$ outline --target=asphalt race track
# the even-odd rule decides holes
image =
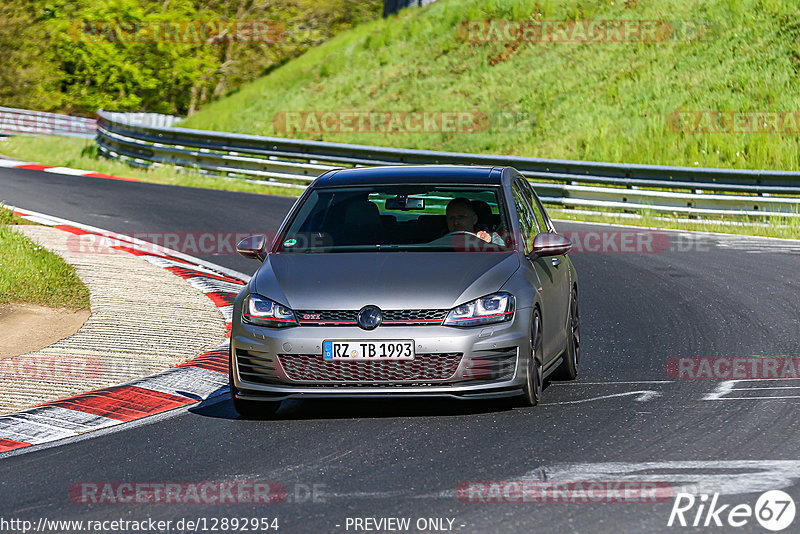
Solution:
[[[552,383],[545,391],[543,404],[533,409],[454,401],[356,402],[309,401],[285,403],[276,421],[239,419],[227,398],[65,443],[0,456],[0,517],[25,519],[168,520],[211,518],[277,518],[281,532],[364,532],[377,523],[356,522],[354,518],[410,518],[410,532],[674,532],[699,530],[668,525],[674,498],[656,502],[511,502],[482,502],[456,490],[471,481],[655,481],[694,495],[720,493],[718,505],[754,504],[762,492],[781,488],[800,504],[800,389],[796,380],[738,381],[672,379],[667,370],[669,359],[800,355],[800,246],[777,246],[772,241],[704,236],[693,239],[669,232],[670,249],[653,253],[579,252],[572,256],[579,274],[583,345],[580,378],[575,383]],[[155,232],[274,232],[294,199],[58,175],[26,170],[0,169],[0,201],[124,234]],[[87,504],[69,495],[70,488],[79,483],[154,483],[206,481],[269,481],[283,484],[289,495],[278,504]],[[257,264],[233,254],[198,256],[232,269],[252,274]],[[619,232],[620,228],[559,223],[560,232]],[[767,532],[752,516],[744,527],[709,527],[700,531]],[[800,517],[785,531],[800,532]],[[372,531],[392,531],[388,522]],[[685,514],[693,522],[698,506]]]

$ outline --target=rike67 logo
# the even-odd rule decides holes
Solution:
[[[706,494],[702,494],[698,497],[688,493],[677,493],[667,525],[671,526],[712,527],[741,527],[751,523],[754,518],[764,528],[771,531],[782,531],[791,525],[795,519],[796,507],[794,501],[791,496],[781,490],[772,490],[764,493],[757,499],[754,506],[745,503],[734,505],[728,504],[718,505],[719,493],[714,493],[711,498]]]

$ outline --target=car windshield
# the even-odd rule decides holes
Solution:
[[[277,252],[293,253],[392,251],[412,251],[501,252],[511,250],[513,246],[508,228],[507,213],[498,187],[475,187],[392,185],[388,186],[324,188],[314,190],[299,208],[287,229],[280,239]]]

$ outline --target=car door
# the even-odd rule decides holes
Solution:
[[[554,283],[558,290],[554,293],[558,295],[554,300],[553,307],[562,321],[556,335],[557,350],[558,354],[566,348],[567,336],[566,326],[568,321],[571,290],[570,273],[567,254],[543,258],[549,266],[553,266]],[[534,215],[541,232],[555,233],[555,230],[544,209],[543,205],[528,181],[524,179],[524,185],[529,194],[528,198],[531,202],[534,211]]]
[[[560,290],[557,271],[548,258],[539,258],[531,259],[528,255],[532,249],[534,238],[540,231],[531,201],[523,183],[524,178],[516,178],[512,183],[512,194],[518,217],[521,235],[520,239],[524,246],[528,265],[533,274],[531,277],[538,281],[537,287],[541,287],[543,351],[545,356],[545,366],[559,354],[558,350],[560,345],[559,332],[563,329],[559,323],[560,319],[554,308],[560,298]]]

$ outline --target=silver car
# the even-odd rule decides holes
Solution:
[[[241,241],[237,252],[264,263],[235,300],[230,348],[230,392],[236,411],[248,415],[274,414],[283,399],[338,397],[450,397],[464,399],[492,399],[511,397],[530,407],[539,403],[546,378],[569,380],[577,376],[580,354],[577,274],[568,255],[572,243],[557,232],[528,181],[514,168],[457,166],[405,166],[331,170],[315,180],[294,205],[272,241],[260,234]]]

